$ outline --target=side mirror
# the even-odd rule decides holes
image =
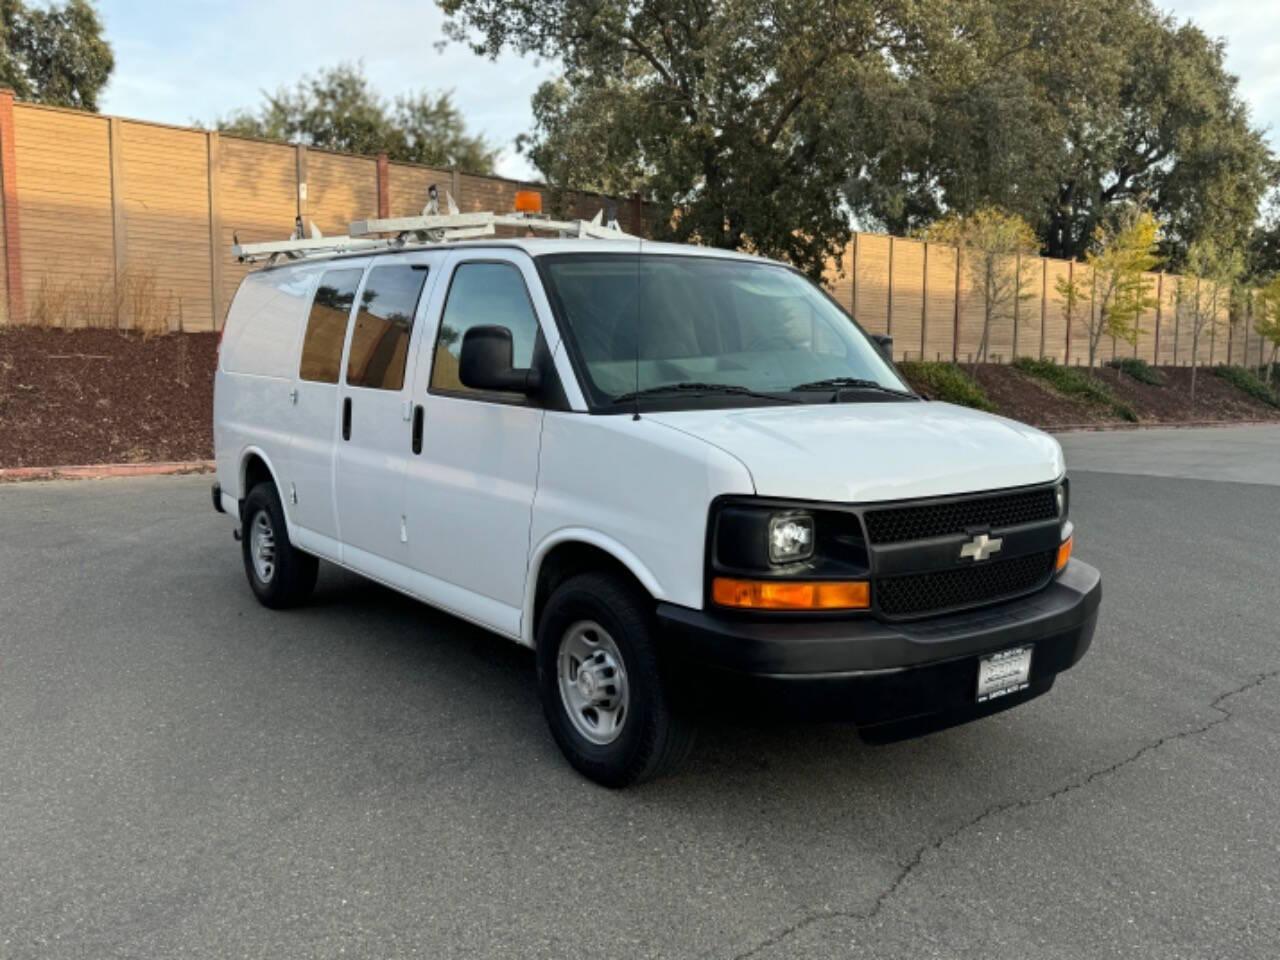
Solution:
[[[894,361],[894,344],[893,337],[889,335],[883,335],[871,334],[870,338],[876,345],[879,349],[883,357],[892,364]]]
[[[511,331],[505,327],[494,325],[480,325],[469,328],[463,336],[459,362],[459,379],[464,386],[472,389],[530,394],[537,391],[539,378],[536,369],[513,369],[513,340]]]

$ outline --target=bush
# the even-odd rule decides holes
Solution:
[[[1143,360],[1135,357],[1126,357],[1109,360],[1107,365],[1124,373],[1133,379],[1142,383],[1154,386],[1164,386],[1167,381],[1166,375]]]
[[[1048,359],[1035,359],[1028,357],[1018,357],[1013,362],[1013,366],[1024,373],[1042,380],[1064,395],[1109,408],[1117,417],[1135,423],[1139,419],[1132,409],[1118,399],[1112,389],[1098,379],[1079,369],[1064,365],[1059,365]]]
[[[963,371],[958,365],[947,362],[923,361],[903,361],[896,366],[911,383],[934,399],[990,412],[996,409],[979,383]]]
[[[1240,366],[1218,366],[1211,368],[1215,374],[1251,396],[1255,399],[1272,406],[1280,407],[1280,397],[1267,387],[1266,383],[1253,371]]]

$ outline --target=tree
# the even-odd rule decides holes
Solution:
[[[920,123],[903,123],[888,112],[878,122],[897,122],[886,157],[861,169],[848,193],[857,214],[900,231],[951,211],[965,212],[992,202],[1028,218],[1036,228],[1049,256],[1083,257],[1097,227],[1126,205],[1144,197],[1163,228],[1164,253],[1176,267],[1195,240],[1212,239],[1222,247],[1236,247],[1244,240],[1276,167],[1262,131],[1253,125],[1224,62],[1224,46],[1190,23],[1180,23],[1157,10],[1149,0],[1011,0],[989,4],[978,1],[947,9],[965,42],[948,46],[947,55],[914,59],[903,80]]]
[[[1195,401],[1199,344],[1204,333],[1214,336],[1219,325],[1218,304],[1220,293],[1224,287],[1228,290],[1244,270],[1243,254],[1238,250],[1224,249],[1212,240],[1206,240],[1192,245],[1188,252],[1183,273],[1176,282],[1175,309],[1179,309],[1189,297],[1191,303],[1192,343],[1190,396]]]
[[[1254,329],[1271,346],[1271,354],[1266,366],[1266,382],[1270,385],[1280,349],[1280,274],[1270,280],[1264,287],[1257,291],[1254,303]]]
[[[1024,291],[1020,267],[1020,256],[1035,254],[1039,245],[1030,225],[1023,219],[995,208],[982,208],[969,216],[953,215],[935,223],[921,233],[922,239],[931,242],[948,244],[957,247],[958,255],[969,271],[972,288],[982,291],[984,309],[982,333],[975,362],[985,363],[993,320],[1013,317],[1017,304],[1032,295]]]
[[[522,144],[551,185],[614,192],[638,190],[654,204],[653,230],[665,238],[754,251],[785,259],[816,277],[846,247],[852,228],[842,189],[854,171],[873,156],[866,121],[872,106],[890,103],[903,63],[951,43],[944,19],[929,14],[946,0],[619,0],[437,0],[448,15],[449,36],[469,43],[476,53],[495,58],[503,49],[560,60],[564,76],[542,86],[534,97],[535,130]]]
[[[218,129],[231,134],[281,140],[346,152],[368,155],[385,152],[391,159],[437,166],[455,165],[471,173],[492,174],[497,151],[481,137],[468,135],[463,117],[447,91],[436,96],[421,91],[400,96],[390,106],[371,86],[360,65],[341,64],[300,80],[293,89],[281,88],[274,94],[263,93],[265,102],[254,111],[242,110],[216,122]]]
[[[107,83],[114,67],[114,59],[110,45],[103,36],[103,27],[93,6],[85,0],[69,0],[61,6],[29,7],[20,0],[0,0],[0,85],[11,87],[19,99],[97,112],[99,95]]]
[[[1139,322],[1142,314],[1156,305],[1156,299],[1151,293],[1149,278],[1143,275],[1158,265],[1157,244],[1159,233],[1154,216],[1148,211],[1135,206],[1123,212],[1114,224],[1098,226],[1095,231],[1095,249],[1088,252],[1086,261],[1092,269],[1099,296],[1097,311],[1091,313],[1088,323],[1088,365],[1090,372],[1094,370],[1098,346],[1105,334],[1135,346],[1140,332]]]
[[[1072,273],[1065,277],[1060,277],[1055,280],[1055,289],[1064,302],[1065,323],[1068,331],[1070,330],[1076,308],[1085,298],[1085,293],[1079,281],[1075,280]],[[1064,362],[1069,362],[1069,357],[1064,357]]]

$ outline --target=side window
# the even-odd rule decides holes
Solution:
[[[538,325],[521,271],[512,264],[475,262],[460,264],[454,272],[443,314],[434,356],[431,388],[450,391],[475,392],[462,385],[458,375],[461,344],[466,331],[477,325],[497,325],[510,329],[513,340],[513,365],[516,369],[531,366]]]
[[[322,275],[310,308],[300,362],[299,379],[337,384],[339,376],[342,353],[349,315],[363,270],[356,268],[327,271]]]
[[[351,342],[347,372],[347,385],[399,391],[403,386],[408,349],[414,317],[427,274],[426,265],[397,264],[372,267],[362,295]]]

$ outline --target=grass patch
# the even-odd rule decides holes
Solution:
[[[1255,399],[1272,406],[1280,408],[1280,399],[1254,371],[1240,366],[1217,366],[1212,368],[1214,374],[1227,381]]]
[[[947,362],[925,361],[903,361],[896,365],[910,382],[934,399],[985,411],[992,412],[996,409],[979,383],[955,364]]]
[[[1142,359],[1134,357],[1124,357],[1108,361],[1107,366],[1120,371],[1137,381],[1151,386],[1164,386],[1167,381],[1165,374],[1152,366]]]
[[[1118,399],[1112,389],[1100,380],[1079,369],[1064,365],[1060,365],[1046,359],[1034,359],[1030,357],[1018,357],[1012,362],[1015,368],[1047,383],[1062,394],[1110,409],[1115,415],[1130,422],[1137,422],[1138,418],[1132,409]]]

